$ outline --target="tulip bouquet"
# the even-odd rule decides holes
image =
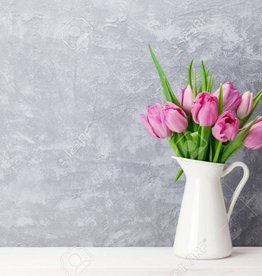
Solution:
[[[177,156],[191,159],[219,163],[225,163],[231,155],[243,146],[254,150],[262,148],[262,117],[258,116],[248,123],[249,120],[262,97],[262,90],[255,95],[247,90],[242,96],[230,81],[220,86],[216,91],[212,93],[214,81],[214,77],[210,75],[210,71],[205,66],[203,60],[200,65],[201,77],[200,83],[198,83],[196,71],[193,67],[193,60],[191,60],[187,68],[188,74],[188,79],[186,88],[180,88],[176,97],[172,89],[168,80],[150,45],[149,49],[161,81],[164,98],[166,102],[162,105],[158,103],[156,104],[147,106],[147,115],[141,114],[140,117],[146,128],[153,137],[161,139],[167,138],[171,147]],[[177,181],[183,172],[180,167],[176,177]]]

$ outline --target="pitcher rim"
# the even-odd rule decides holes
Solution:
[[[206,164],[218,166],[218,165],[221,166],[225,166],[225,164],[224,163],[220,163],[205,161],[197,160],[188,158],[173,156],[171,156],[172,159],[176,159],[181,160],[193,162],[199,164]]]

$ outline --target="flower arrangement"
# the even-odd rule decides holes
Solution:
[[[229,157],[243,146],[255,150],[262,148],[262,117],[258,116],[249,123],[247,123],[257,106],[262,97],[262,89],[255,96],[248,91],[241,95],[231,82],[223,83],[216,91],[212,93],[214,81],[214,76],[211,76],[203,61],[201,61],[200,69],[201,73],[201,81],[199,86],[196,71],[193,67],[193,58],[187,66],[188,75],[187,86],[179,89],[177,96],[174,93],[169,82],[150,45],[149,50],[158,73],[162,85],[164,98],[166,102],[162,105],[158,103],[147,106],[147,115],[141,114],[140,117],[146,128],[153,137],[161,139],[167,138],[171,147],[177,156],[191,159],[219,163],[225,163]],[[176,177],[177,181],[183,172],[180,167]]]

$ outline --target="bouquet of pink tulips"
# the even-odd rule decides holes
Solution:
[[[252,115],[262,97],[262,90],[255,95],[248,91],[241,96],[240,92],[235,88],[230,81],[220,86],[216,91],[212,93],[214,78],[209,72],[202,61],[200,66],[201,76],[201,81],[200,86],[197,81],[196,71],[193,67],[193,59],[188,66],[188,82],[186,88],[180,88],[176,97],[172,89],[168,80],[151,47],[149,46],[150,52],[160,78],[163,90],[163,94],[166,102],[162,105],[158,103],[156,104],[147,106],[147,115],[142,114],[140,117],[146,128],[151,135],[156,138],[167,138],[171,147],[177,156],[187,158],[211,162],[221,163],[225,163],[231,155],[243,146],[254,150],[262,148],[262,117],[258,116],[249,123],[246,123]],[[179,169],[176,180],[182,175],[183,171]]]

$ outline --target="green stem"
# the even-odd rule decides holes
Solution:
[[[199,147],[198,160],[204,161],[205,160],[208,149],[209,139],[210,134],[211,126],[206,126],[208,127],[201,127],[200,142]]]
[[[218,161],[219,156],[222,146],[222,142],[220,141],[217,146],[215,154],[213,161],[215,163],[219,162]]]
[[[188,130],[190,131],[194,131],[194,122],[191,115],[188,115]]]
[[[182,132],[183,136],[184,143],[185,147],[184,145],[185,152],[185,156],[186,158],[190,158],[189,146],[188,143],[187,136],[185,132]]]
[[[212,162],[213,160],[213,140],[214,140],[212,135],[210,136],[209,147],[209,162]]]

